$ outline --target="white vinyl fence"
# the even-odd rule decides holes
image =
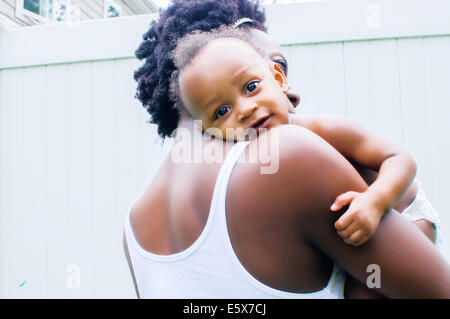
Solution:
[[[122,248],[123,221],[129,207],[150,182],[171,144],[163,146],[158,140],[155,127],[147,124],[147,113],[134,97],[136,84],[132,78],[133,72],[141,63],[132,56],[154,16],[138,16],[70,25],[43,26],[0,31],[0,298],[136,298]],[[268,6],[267,10],[269,31],[283,46],[290,63],[289,82],[303,97],[298,112],[307,114],[330,113],[344,114],[408,149],[417,160],[419,177],[429,198],[440,214],[444,228],[444,255],[450,258],[450,213],[446,210],[450,187],[450,125],[450,2],[443,0],[389,1],[342,0]]]

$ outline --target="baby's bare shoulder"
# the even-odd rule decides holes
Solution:
[[[337,136],[335,135],[341,132],[359,133],[363,131],[363,128],[355,122],[345,116],[336,114],[307,115],[295,114],[292,118],[292,124],[303,127],[313,132],[323,138],[329,142]]]
[[[313,115],[293,114],[295,115],[291,115],[291,124],[301,127],[305,128],[317,134],[319,134],[326,126],[327,128],[327,124],[330,120],[333,121],[337,120],[337,119],[326,116],[317,115]]]

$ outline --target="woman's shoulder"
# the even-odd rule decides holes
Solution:
[[[338,181],[333,180],[330,169],[351,169],[351,164],[323,139],[309,130],[295,125],[283,125],[267,131],[255,140],[251,141],[246,151],[246,159],[258,158],[258,161],[245,161],[238,163],[231,177],[229,192],[239,200],[247,199],[253,202],[264,203],[268,207],[283,206],[285,210],[297,210],[299,204],[306,208],[315,209],[321,201],[329,200],[330,194],[318,191],[326,184],[328,189],[333,189],[333,185]],[[271,194],[262,200],[261,194]],[[238,193],[233,190],[240,190]]]
[[[319,159],[333,161],[341,161],[343,158],[333,147],[322,138],[311,130],[301,126],[291,124],[287,124],[273,128],[260,136],[257,140],[252,141],[250,145],[254,144],[259,154],[268,154],[269,159],[278,159],[280,164],[280,168],[288,171],[293,169],[292,165],[297,166],[300,164],[304,165],[312,165],[316,166]],[[250,151],[253,148],[249,147]]]
[[[259,175],[274,175],[293,172],[300,170],[303,173],[307,173],[302,168],[306,167],[310,169],[319,169],[328,162],[341,162],[345,160],[346,164],[348,163],[343,156],[321,137],[307,128],[291,124],[286,124],[271,129],[250,142],[245,153],[245,157],[254,161],[241,161],[246,165],[241,165],[245,173]],[[267,165],[272,163],[274,170],[263,170]],[[310,170],[309,174],[315,173]]]

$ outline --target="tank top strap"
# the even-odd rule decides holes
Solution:
[[[339,266],[334,263],[332,273],[328,283],[324,288],[318,291],[309,293],[296,293],[278,290],[264,284],[250,274],[240,261],[235,252],[230,239],[228,230],[226,212],[226,197],[228,184],[234,168],[245,148],[250,142],[241,142],[233,146],[228,155],[222,167],[222,171],[218,178],[212,205],[211,214],[215,215],[214,222],[217,227],[214,236],[221,235],[221,240],[229,258],[233,264],[235,271],[251,285],[259,291],[269,296],[280,298],[311,298],[309,299],[322,298],[330,299],[339,298],[344,298],[343,291],[345,279],[345,274]]]
[[[227,155],[222,167],[223,172],[222,179],[220,180],[222,183],[227,185],[232,171],[240,156],[245,149],[245,148],[250,142],[246,141],[244,142],[237,142],[232,148]]]
[[[143,257],[152,259],[161,262],[171,262],[185,258],[195,252],[203,243],[206,238],[210,234],[210,230],[214,223],[217,208],[221,206],[216,203],[220,203],[223,195],[222,191],[226,189],[232,170],[240,155],[249,142],[236,142],[226,156],[218,174],[213,192],[209,215],[204,229],[199,237],[194,242],[191,246],[181,252],[169,255],[158,255],[145,250],[138,242],[134,234],[130,221],[131,205],[125,218],[125,233],[127,240],[127,244],[139,253]]]
[[[224,199],[226,192],[229,180],[234,167],[245,148],[250,142],[244,141],[242,142],[237,142],[228,153],[221,167],[217,177],[210,208],[209,220],[213,220],[214,216],[216,215],[216,211],[222,209],[224,204]],[[220,211],[218,212],[220,215]]]

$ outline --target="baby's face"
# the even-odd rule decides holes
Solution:
[[[283,70],[286,77],[288,77],[288,62],[279,44],[275,42],[271,36],[267,33],[254,28],[248,30],[251,34],[254,41],[257,41],[259,46],[264,48],[267,55],[271,60],[279,65]],[[295,107],[299,106],[300,100],[300,96],[294,91],[289,87],[287,95],[292,104],[290,107],[290,113],[295,113]]]
[[[273,62],[269,62],[259,55],[251,46],[239,39],[224,38],[214,40],[205,47],[180,74],[179,81],[181,99],[187,110],[193,118],[202,121],[203,130],[219,129],[223,139],[242,140],[246,134],[260,133],[262,129],[268,129],[288,123],[288,114],[291,104],[286,95],[288,87],[285,75],[279,65]],[[235,129],[230,133],[229,128]]]

